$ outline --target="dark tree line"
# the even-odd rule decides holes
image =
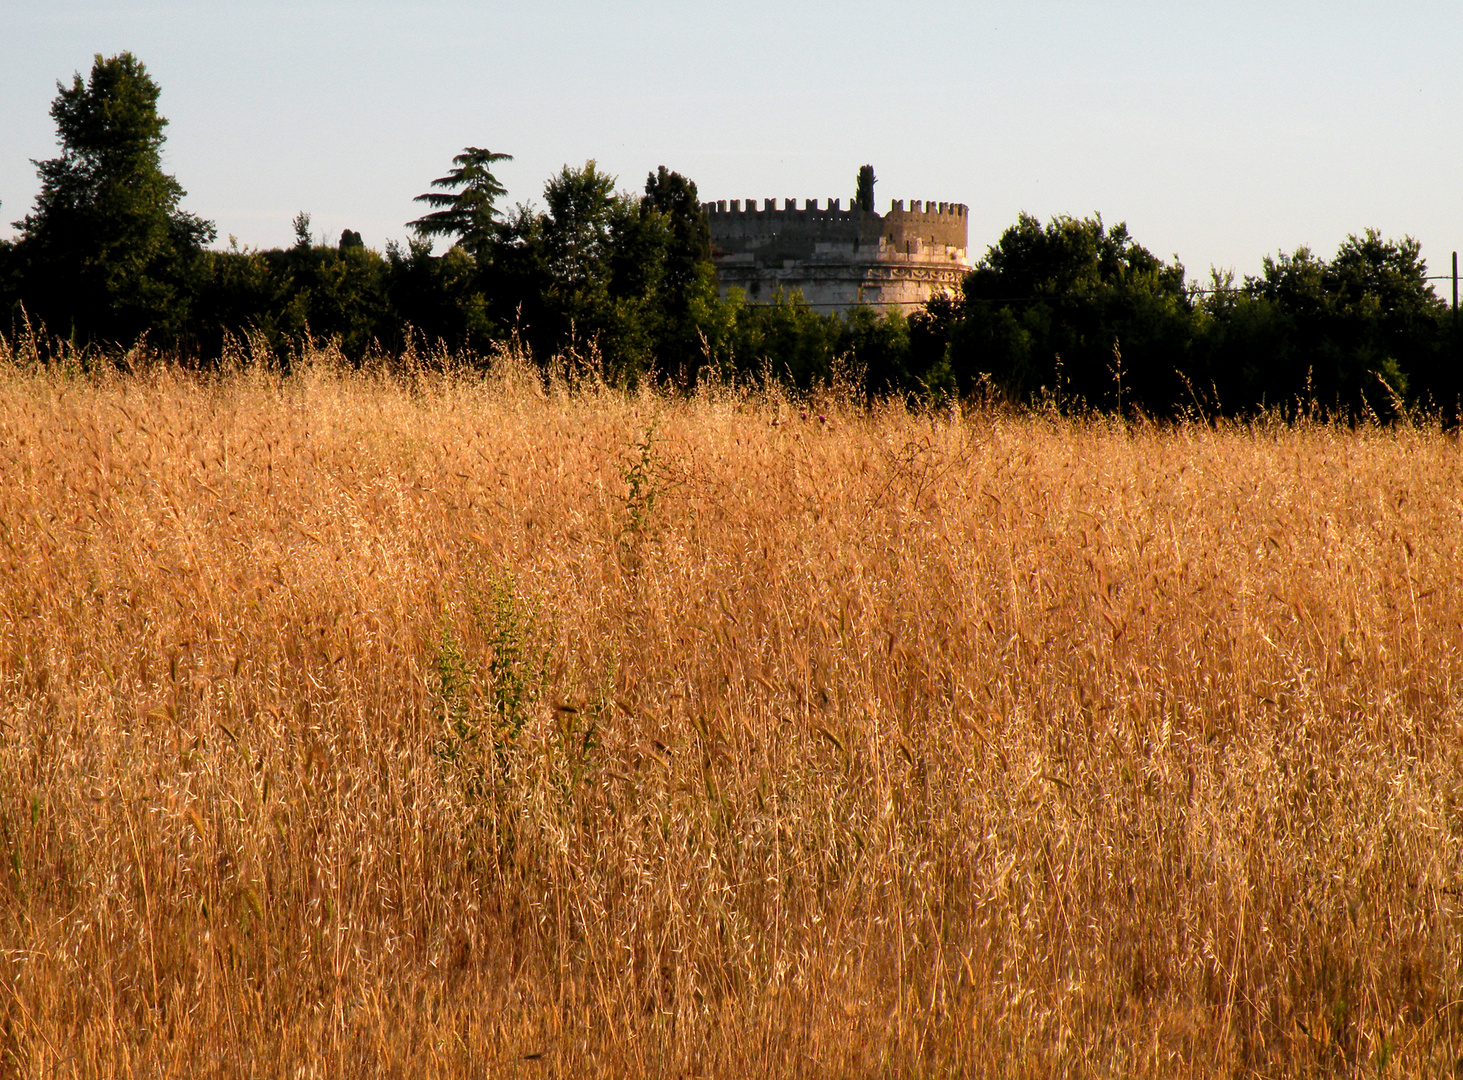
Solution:
[[[1206,412],[1238,412],[1273,406],[1304,405],[1342,412],[1370,409],[1386,416],[1398,400],[1428,403],[1452,416],[1458,409],[1460,352],[1453,315],[1433,291],[1415,239],[1385,240],[1374,231],[1349,237],[1329,262],[1305,249],[1264,260],[1262,273],[1241,281],[1215,274],[1208,290],[1191,288],[1180,263],[1166,263],[1132,240],[1123,224],[1108,229],[1100,219],[1056,218],[1045,224],[1023,215],[966,277],[960,297],[932,303],[912,318],[911,335],[931,376],[964,393],[986,383],[1013,400],[1102,408],[1133,407],[1161,416],[1191,406]]]
[[[1454,317],[1432,291],[1416,240],[1387,240],[1371,231],[1349,238],[1329,261],[1305,249],[1265,260],[1262,273],[1239,281],[1217,275],[1205,291],[1189,285],[1182,264],[1162,260],[1100,217],[1039,220],[1024,215],[984,254],[959,291],[907,314],[856,309],[844,316],[818,315],[796,295],[757,305],[719,296],[708,228],[694,182],[661,166],[633,196],[593,162],[562,169],[543,186],[543,206],[501,204],[506,192],[492,172],[508,155],[468,146],[418,200],[426,212],[408,224],[415,238],[374,252],[350,229],[334,244],[313,240],[308,214],[295,218],[296,244],[278,250],[212,250],[214,225],[181,209],[182,187],[160,167],[165,119],[157,113],[158,87],[135,57],[96,58],[89,78],[61,87],[52,109],[62,154],[37,165],[42,189],[13,242],[0,242],[0,333],[43,327],[50,339],[107,352],[139,340],[203,365],[220,356],[230,338],[245,338],[286,360],[307,341],[332,341],[353,360],[422,343],[485,358],[510,341],[541,360],[572,354],[617,381],[655,380],[688,387],[708,369],[721,376],[769,374],[806,388],[842,372],[860,379],[868,394],[985,395],[1056,408],[1226,412],[1301,405],[1385,414],[1399,401],[1430,402],[1452,417],[1458,411],[1460,352]],[[872,206],[873,168],[859,169],[855,204]]]

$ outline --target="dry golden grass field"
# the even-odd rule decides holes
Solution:
[[[158,365],[123,376],[40,370],[0,355],[0,1076],[53,1077],[1443,1077],[1463,1067],[1463,451],[1435,426],[1136,425],[984,410],[922,414],[723,388],[680,399],[539,382],[505,359],[494,376],[351,373],[321,354],[286,377],[250,366],[208,379]]]

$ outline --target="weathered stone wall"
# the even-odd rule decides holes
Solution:
[[[889,213],[884,216],[884,229],[893,245],[927,242],[931,245],[957,249],[963,254],[968,246],[968,208],[963,204],[954,204],[912,201],[908,210],[904,208],[903,200],[894,200]]]
[[[775,201],[733,200],[705,204],[722,291],[739,286],[753,302],[770,300],[777,291],[798,291],[820,311],[840,311],[859,304],[910,310],[938,293],[955,291],[967,271],[968,213],[964,204],[912,202],[907,210],[901,200],[894,201],[888,214],[841,208],[837,199],[822,209],[814,199],[797,208],[795,200],[785,200],[780,210]]]

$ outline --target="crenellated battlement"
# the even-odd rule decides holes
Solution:
[[[828,200],[826,207],[819,207],[819,199],[805,199],[800,209],[796,199],[782,199],[780,207],[778,199],[748,200],[733,199],[708,202],[702,205],[710,216],[733,214],[764,216],[769,215],[816,215],[820,220],[835,217],[850,218],[879,214],[852,207],[842,208],[840,199]],[[930,201],[911,200],[907,211],[902,200],[893,200],[887,216],[918,217],[929,220],[949,218],[957,220],[967,218],[968,208],[965,204]]]
[[[955,285],[967,270],[968,210],[966,204],[919,200],[893,200],[886,214],[843,206],[837,198],[820,207],[819,200],[749,199],[705,202],[714,255],[723,285],[743,287],[754,300],[776,291],[799,290],[820,306],[848,307],[860,302],[900,306]]]
[[[968,209],[964,204],[912,200],[906,210],[904,200],[894,200],[886,214],[844,206],[835,198],[822,207],[816,199],[804,200],[800,208],[797,200],[747,200],[705,202],[712,239],[731,254],[769,245],[781,249],[809,242],[875,244],[880,242],[892,252],[915,246],[953,248],[965,252],[968,234]],[[789,253],[781,258],[801,256]]]

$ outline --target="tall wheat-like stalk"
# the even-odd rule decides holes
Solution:
[[[1150,425],[1005,414],[855,408],[836,393],[799,408],[775,392],[710,387],[688,400],[625,395],[498,360],[491,374],[353,372],[324,350],[285,376],[257,364],[209,378],[139,361],[125,377],[0,355],[0,1076],[1193,1076],[1450,1075],[1463,1055],[1463,592],[1459,441],[1440,430],[1274,423]]]

